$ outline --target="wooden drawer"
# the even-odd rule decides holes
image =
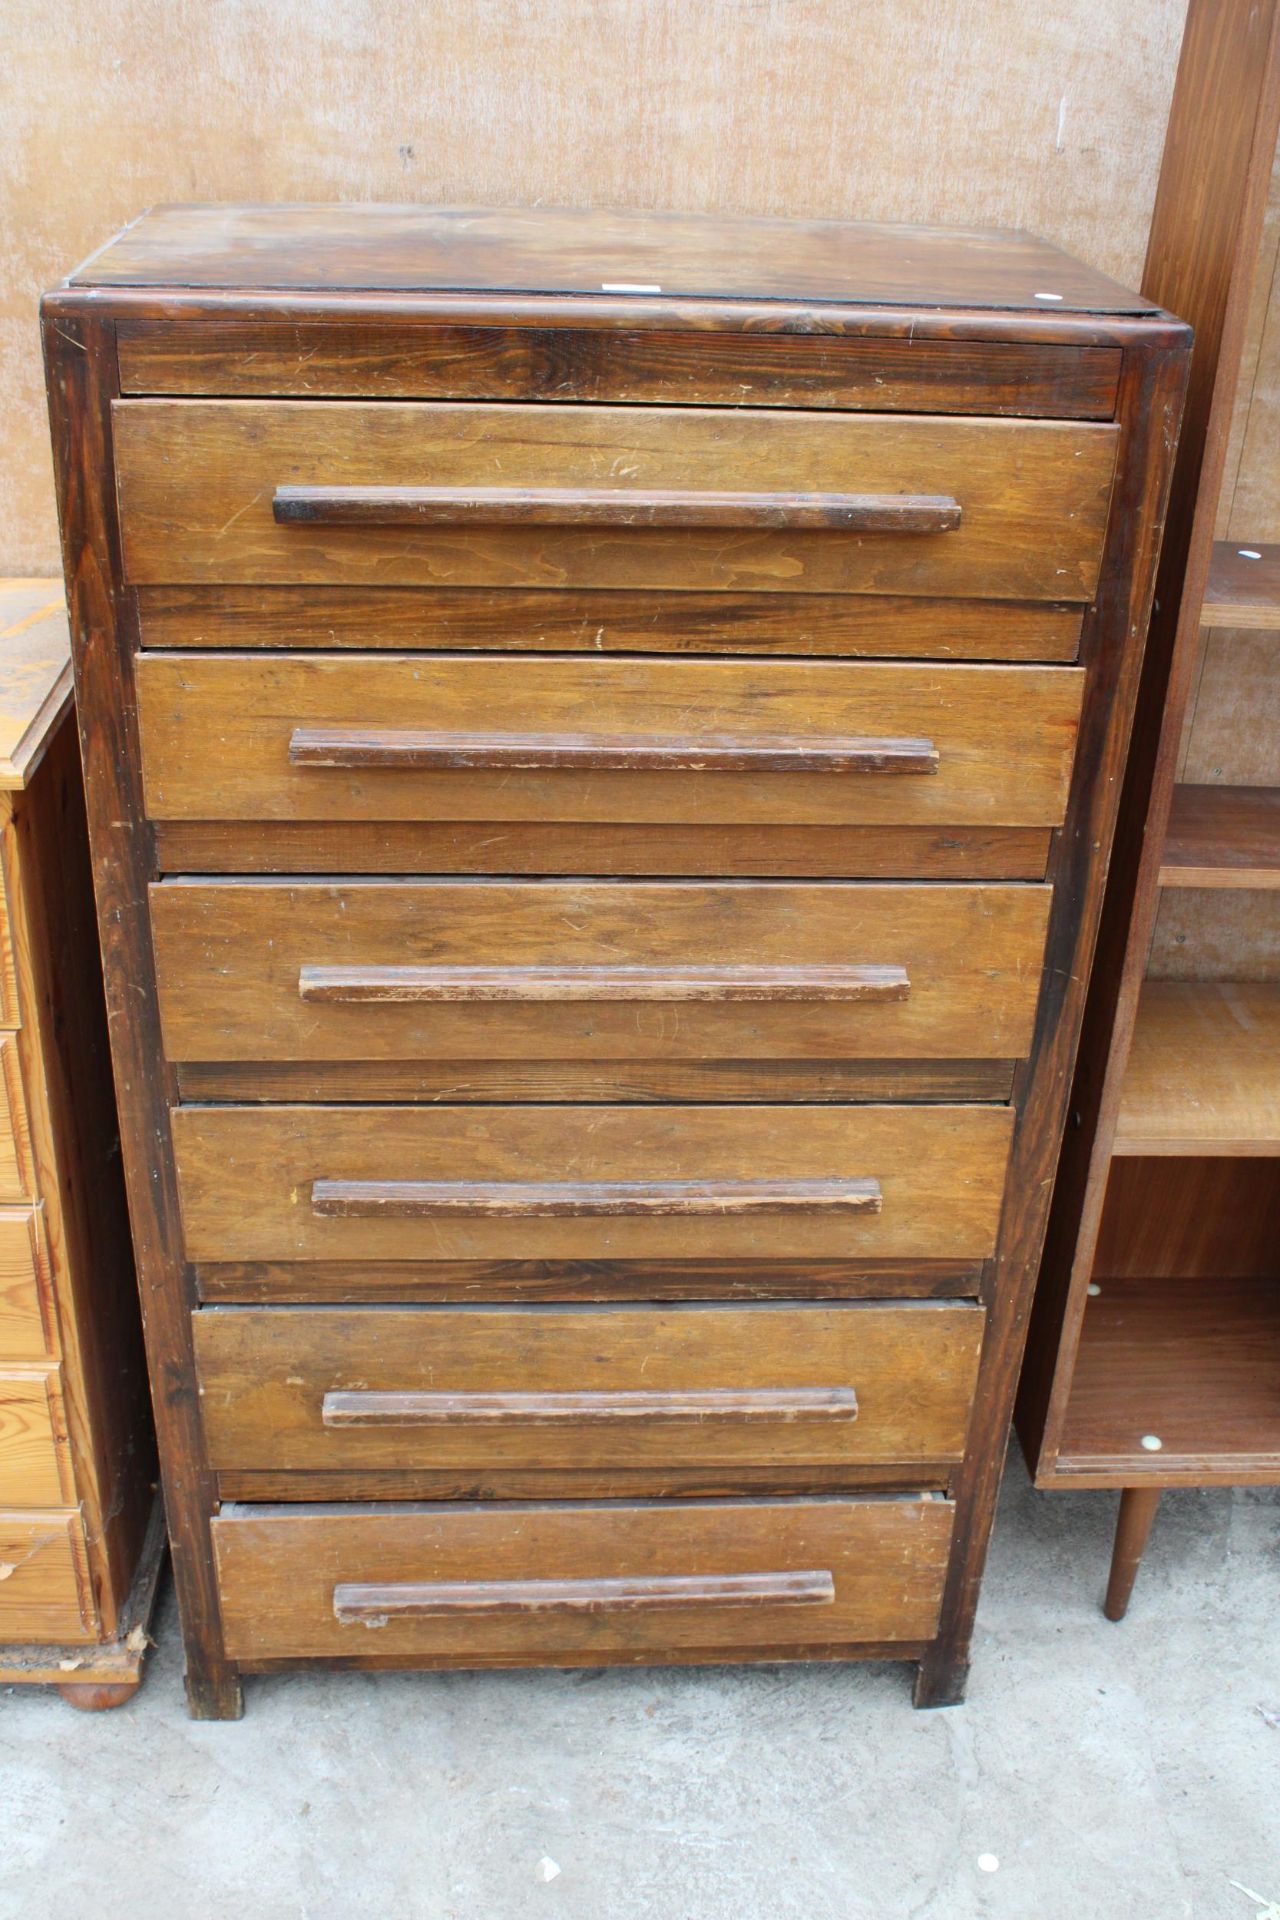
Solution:
[[[39,1211],[29,1208],[0,1209],[0,1363],[42,1358],[49,1352],[52,1329],[46,1330],[41,1281],[44,1256]]]
[[[919,1643],[936,1629],[954,1515],[950,1501],[925,1497],[541,1506],[259,1507],[227,1503],[212,1524],[223,1625],[230,1657],[248,1662],[313,1656],[458,1663],[654,1659],[708,1652],[816,1649],[858,1643]]]
[[[153,886],[150,898],[165,1047],[173,1062],[575,1061],[1014,1059],[1029,1049],[1052,891],[1048,887],[645,883],[350,882],[345,884],[176,880]],[[234,1075],[222,1089],[235,1098]]]
[[[67,1460],[57,1366],[47,1365],[26,1367],[0,1367],[0,1508],[43,1507],[67,1504],[74,1498],[74,1485]]]
[[[593,1469],[909,1465],[962,1458],[982,1336],[984,1312],[971,1304],[918,1302],[889,1305],[336,1309],[213,1308],[194,1315],[198,1375],[211,1464],[217,1469],[306,1470],[449,1468]]]
[[[877,662],[633,659],[540,656],[522,664],[514,707],[511,662],[497,656],[150,654],[136,660],[146,806],[153,820],[287,822],[456,821],[783,825],[1056,826],[1063,820],[1080,712],[1084,673],[1065,667],[903,665]]]
[[[84,1538],[79,1515],[71,1512],[0,1512],[0,1643],[64,1643],[93,1637],[95,1623],[90,1598]]]
[[[1088,602],[1097,582],[1119,431],[1109,424],[819,412],[504,404],[142,399],[114,403],[115,454],[126,574],[131,583],[287,583],[877,592]]]
[[[190,1107],[171,1116],[188,1256],[193,1261],[583,1260],[667,1258],[985,1258],[993,1252],[1013,1123],[1012,1110],[998,1107],[253,1107]]]
[[[12,1034],[3,1034],[0,1038],[0,1205],[18,1203],[35,1197],[35,1181],[17,1038]]]

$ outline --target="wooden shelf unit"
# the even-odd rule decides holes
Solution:
[[[1225,1156],[1258,1157],[1280,1154],[1280,984],[1206,981],[1147,981],[1141,995],[1112,1153],[1125,1156]]]
[[[1159,875],[1160,887],[1265,889],[1280,888],[1280,788],[1181,784],[1175,788],[1171,818]]]
[[[1280,1478],[1280,1285],[1269,1275],[1232,1279],[1158,1275],[1101,1278],[1084,1324],[1058,1469],[1076,1485],[1166,1486],[1265,1483]],[[1158,1450],[1142,1443],[1159,1440]]]
[[[1280,530],[1272,412],[1280,369],[1280,218],[1264,224],[1280,125],[1280,0],[1258,6],[1190,0],[1142,290],[1193,323],[1197,340],[1128,770],[1072,1094],[1073,1117],[1061,1158],[1017,1411],[1018,1431],[1038,1486],[1123,1490],[1105,1613],[1123,1618],[1162,1487],[1280,1483],[1280,995],[1274,926],[1280,911],[1280,773],[1271,726],[1280,655],[1258,644],[1280,630],[1280,544],[1225,535]]]
[[[1200,623],[1206,629],[1253,628],[1280,632],[1280,544],[1219,541],[1214,543]]]

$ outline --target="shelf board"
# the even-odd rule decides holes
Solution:
[[[1162,887],[1267,889],[1280,887],[1280,788],[1184,784],[1176,787],[1159,880]]]
[[[1269,983],[1147,981],[1143,987],[1112,1151],[1117,1155],[1266,1156],[1280,1154],[1280,985]]]
[[[1251,628],[1280,630],[1280,544],[1214,542],[1209,578],[1201,613],[1201,626],[1213,628]]]
[[[1099,1278],[1100,1295],[1088,1301],[1055,1477],[1104,1485],[1241,1484],[1280,1481],[1280,1262],[1275,1277],[1243,1279]],[[1159,1452],[1142,1447],[1144,1435],[1161,1440]]]

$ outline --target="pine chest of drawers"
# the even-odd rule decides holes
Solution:
[[[45,302],[49,383],[115,1066],[194,1713],[237,1713],[241,1675],[319,1659],[364,1667],[883,1657],[918,1662],[920,1703],[959,1698],[1115,816],[1189,346],[1181,324],[1029,237],[691,217],[314,208],[157,210],[129,229]]]

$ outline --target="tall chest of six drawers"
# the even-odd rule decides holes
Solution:
[[[694,217],[370,208],[158,209],[45,300],[50,395],[115,1068],[193,1713],[233,1716],[243,1675],[316,1659],[376,1667],[877,1658],[915,1661],[920,1704],[959,1699],[1119,795],[1188,348],[1181,324],[1029,237]]]

